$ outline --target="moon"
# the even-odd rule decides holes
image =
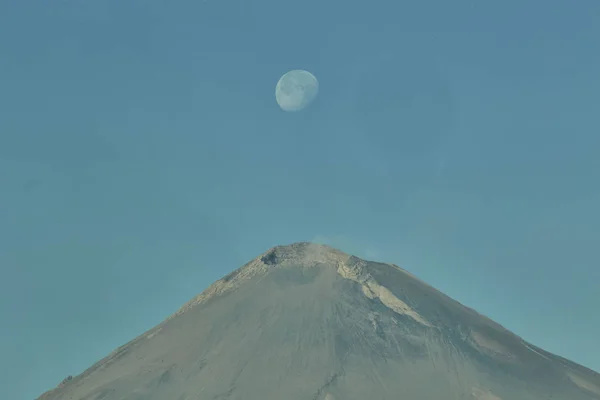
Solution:
[[[276,86],[275,93],[276,101],[283,110],[289,112],[294,112],[302,110],[308,106],[317,96],[319,89],[319,83],[315,76],[306,70],[292,70],[282,75]]]

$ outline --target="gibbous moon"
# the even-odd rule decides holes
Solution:
[[[309,72],[304,70],[293,70],[284,74],[279,80],[276,86],[275,95],[278,105],[285,111],[292,112],[299,111],[307,107],[317,96],[319,89],[319,85],[315,76]]]

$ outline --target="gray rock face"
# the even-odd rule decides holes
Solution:
[[[332,400],[368,399],[373,400],[600,400],[600,375],[590,370],[531,345],[494,322],[444,295],[395,265],[369,262],[321,245],[299,243],[274,248],[214,284],[161,324],[120,348],[82,373],[41,396],[43,400]]]

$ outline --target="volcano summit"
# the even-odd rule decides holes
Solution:
[[[453,300],[395,265],[366,261],[325,246],[307,243],[298,243],[273,248],[215,283],[162,323],[120,348],[85,371],[41,396],[42,400],[343,400],[357,399],[395,400],[600,400],[600,375],[579,365],[535,347],[491,320]]]

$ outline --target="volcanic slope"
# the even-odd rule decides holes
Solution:
[[[600,375],[588,369],[529,344],[496,323],[446,296],[395,265],[365,261],[326,246],[307,243],[297,243],[272,249],[215,283],[158,326],[119,348],[81,374],[65,381],[39,398],[45,400],[346,400],[354,399],[389,400],[600,400]]]

